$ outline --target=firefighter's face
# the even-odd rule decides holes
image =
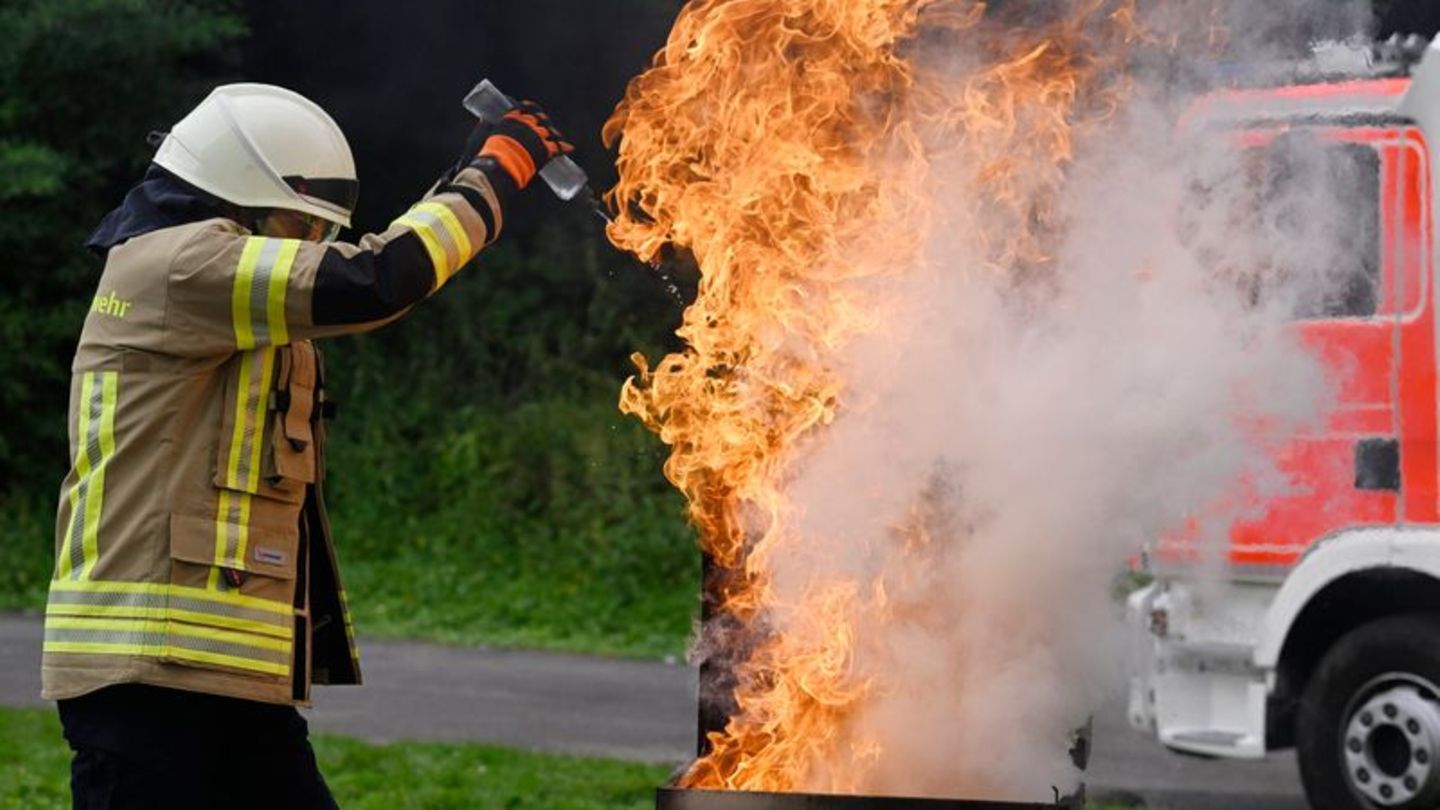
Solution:
[[[273,209],[259,220],[259,230],[262,235],[279,238],[298,239],[317,242],[334,240],[340,227],[319,217],[286,209]]]

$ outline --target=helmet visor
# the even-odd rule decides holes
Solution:
[[[346,178],[308,178],[296,175],[283,177],[286,183],[299,194],[325,202],[342,209],[347,213],[353,213],[358,200],[359,181]]]

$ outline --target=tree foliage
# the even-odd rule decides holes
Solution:
[[[66,467],[64,414],[69,387],[69,360],[100,265],[80,249],[85,236],[143,166],[149,152],[143,135],[174,121],[197,91],[238,65],[235,45],[245,30],[242,18],[227,3],[150,0],[9,0],[0,13],[0,145],[0,317],[0,412],[6,415],[0,431],[0,500],[13,483],[29,490],[56,486]]]

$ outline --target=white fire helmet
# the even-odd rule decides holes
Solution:
[[[321,107],[295,92],[272,85],[245,83],[219,86],[167,134],[152,161],[200,189],[238,206],[257,208],[281,208],[304,212],[348,228],[359,188],[352,154],[342,130]]]

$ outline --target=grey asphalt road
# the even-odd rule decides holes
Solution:
[[[313,730],[349,735],[380,742],[400,740],[476,741],[529,749],[679,764],[693,751],[695,728],[695,678],[687,666],[543,653],[450,647],[413,642],[371,641],[362,645],[363,688],[317,688],[314,708],[308,712]],[[1150,806],[1175,810],[1305,810],[1291,756],[1279,756],[1263,762],[1204,760],[1173,755],[1128,728],[1118,699],[1096,713],[1095,750],[1087,780],[1092,797],[1134,795]],[[41,624],[36,617],[0,615],[0,706],[43,706],[37,695]]]

